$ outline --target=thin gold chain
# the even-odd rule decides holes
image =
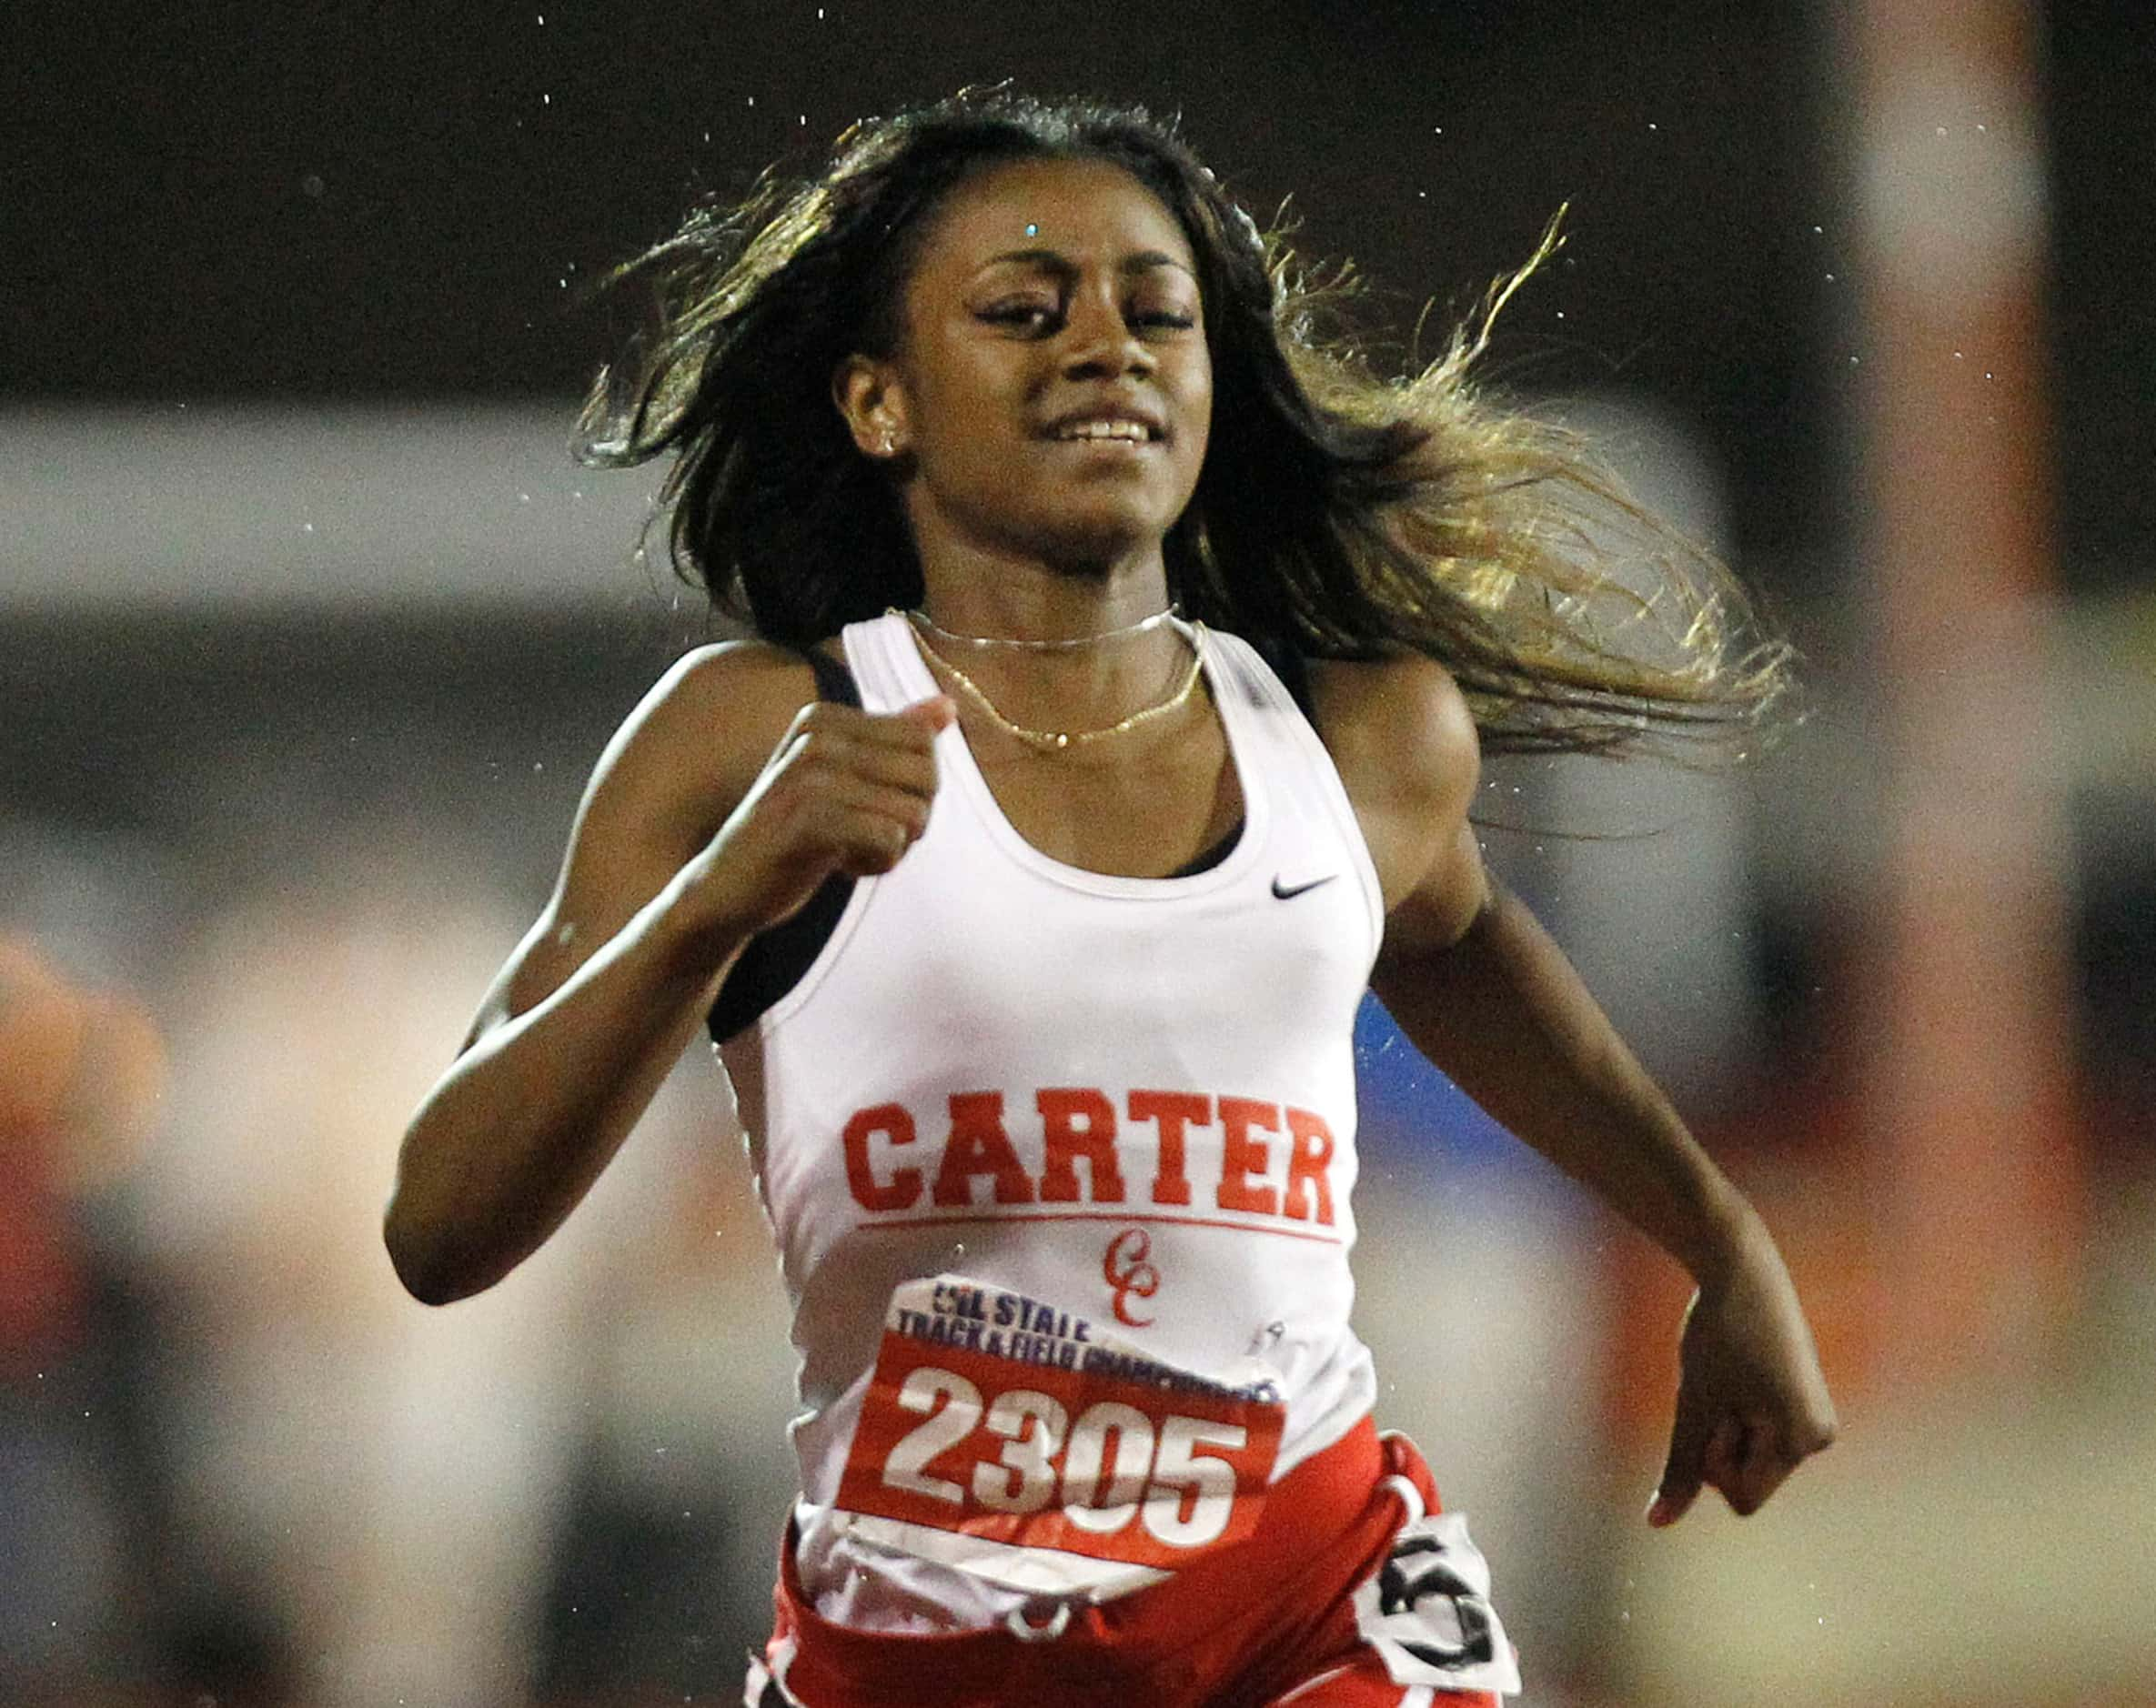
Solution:
[[[1117,628],[1075,637],[1050,639],[1013,637],[972,635],[949,630],[939,625],[921,608],[910,608],[904,614],[921,628],[942,638],[980,649],[1001,648],[1038,652],[1064,651],[1135,638],[1165,624],[1176,622],[1181,618],[1181,606],[1172,602],[1168,607],[1133,623]]]
[[[921,648],[932,664],[940,668],[980,708],[1000,731],[1040,752],[1057,753],[1120,735],[1176,710],[1193,696],[1201,676],[1203,622],[1170,619],[1193,649],[1190,662],[1178,686],[1162,700],[1143,708],[1108,727],[1079,731],[1052,731],[1029,728],[1008,718],[964,671],[925,643]],[[924,619],[915,612],[905,614],[917,628]]]

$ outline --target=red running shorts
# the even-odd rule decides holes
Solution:
[[[1367,1417],[1338,1442],[1295,1467],[1273,1487],[1254,1534],[1154,1586],[1101,1604],[1073,1603],[1023,1636],[1007,1629],[921,1635],[864,1632],[825,1621],[809,1604],[797,1575],[791,1525],[781,1557],[774,1632],[762,1660],[751,1663],[747,1708],[1500,1708],[1496,1689],[1517,1690],[1510,1647],[1486,1601],[1487,1576],[1455,1519],[1441,1518],[1436,1492],[1422,1455],[1404,1435],[1379,1435]]]

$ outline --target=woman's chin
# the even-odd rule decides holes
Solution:
[[[1058,573],[1104,578],[1129,567],[1157,562],[1162,557],[1164,541],[1174,517],[1145,512],[1101,507],[1085,513],[1060,517],[1054,527],[1042,530],[1033,541],[1033,553]]]

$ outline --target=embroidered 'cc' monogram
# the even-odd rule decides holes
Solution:
[[[1103,1257],[1103,1274],[1112,1291],[1112,1309],[1117,1321],[1130,1327],[1149,1327],[1154,1319],[1135,1317],[1129,1308],[1130,1298],[1151,1299],[1160,1285],[1159,1270],[1149,1262],[1150,1237],[1143,1228],[1129,1228],[1118,1233],[1107,1245]]]

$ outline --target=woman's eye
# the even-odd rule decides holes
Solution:
[[[1061,328],[1066,316],[1061,306],[1041,303],[1015,302],[992,305],[978,311],[978,317],[985,323],[1039,337],[1051,336]],[[1125,312],[1126,324],[1142,332],[1192,330],[1197,324],[1195,312],[1171,308],[1133,308]]]
[[[1047,329],[1060,318],[1058,311],[1050,306],[1033,303],[1010,303],[992,306],[981,311],[980,317],[992,324],[1036,332]]]

